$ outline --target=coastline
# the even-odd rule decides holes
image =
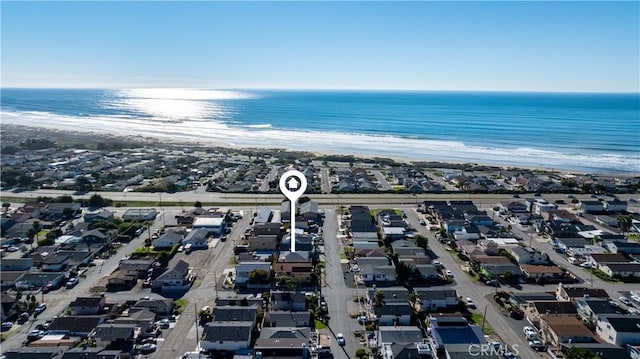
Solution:
[[[332,156],[352,156],[357,160],[389,159],[399,163],[411,164],[425,162],[439,164],[444,168],[455,166],[479,166],[500,168],[506,170],[526,170],[545,173],[568,174],[584,173],[580,171],[551,167],[504,164],[477,161],[473,162],[431,159],[416,160],[409,157],[382,155],[367,153],[345,153],[328,150],[317,150],[311,151],[265,146],[240,146],[230,143],[203,141],[191,142],[187,139],[161,135],[153,136],[137,134],[128,134],[117,132],[87,130],[83,131],[76,131],[68,129],[52,128],[41,126],[34,126],[9,124],[2,122],[0,126],[2,133],[10,131],[24,133],[24,137],[31,132],[51,138],[58,138],[75,139],[81,142],[94,143],[104,140],[128,142],[149,146],[157,145],[159,139],[170,145],[190,145],[196,147],[206,147],[227,149],[233,151],[248,151],[252,152],[269,151],[281,151],[310,154],[315,157]],[[603,175],[612,175],[630,177],[638,175],[632,172],[619,172],[610,171],[597,173]]]

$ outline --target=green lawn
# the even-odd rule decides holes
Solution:
[[[472,313],[472,319],[478,326],[482,327],[483,315],[478,313],[474,313],[473,315]],[[494,333],[494,332],[490,325],[485,320],[485,323],[483,333],[487,335],[490,335]]]
[[[316,330],[318,330],[326,328],[326,325],[322,322],[316,319],[315,321],[314,319],[314,325]]]

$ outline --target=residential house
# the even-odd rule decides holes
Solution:
[[[101,310],[106,306],[106,300],[104,294],[99,295],[101,296],[80,297],[76,297],[76,299],[69,304],[69,310],[72,315],[95,315],[99,314]]]
[[[415,281],[423,280],[426,281],[437,281],[441,280],[441,277],[434,265],[430,264],[417,264],[412,266],[413,270],[412,279]]]
[[[267,262],[241,262],[235,265],[235,275],[236,279],[235,284],[238,285],[245,285],[250,283],[251,273],[258,271],[263,271],[267,276],[266,280],[270,280],[271,274],[271,264]]]
[[[546,265],[549,263],[549,258],[547,254],[533,249],[529,247],[514,246],[510,248],[510,252],[518,264]]]
[[[135,341],[140,333],[139,329],[134,324],[117,324],[105,323],[97,326],[93,335],[97,346],[102,347],[106,347],[111,346],[121,348],[132,348]]]
[[[208,241],[209,233],[207,229],[202,228],[198,228],[193,230],[186,236],[182,242],[184,245],[191,244],[192,249],[208,249]]]
[[[380,306],[373,306],[373,310],[380,326],[406,326],[410,324],[411,318],[412,310],[408,303],[404,302],[405,303],[386,303]]]
[[[291,358],[310,359],[309,345],[311,336],[310,328],[292,327],[266,327],[261,329],[260,337],[256,340],[254,348],[254,353],[258,353],[263,358]]]
[[[55,317],[47,330],[48,334],[59,335],[64,335],[85,337],[94,331],[96,327],[105,321],[105,317],[92,315],[87,316],[74,315],[70,316]]]
[[[3,356],[7,359],[22,359],[26,358],[31,359],[59,359],[63,354],[63,348],[59,347],[43,347],[29,346],[27,347],[17,347],[12,349],[8,349],[3,348]]]
[[[154,248],[154,250],[162,250],[164,249],[169,250],[174,246],[181,243],[183,239],[183,235],[181,233],[174,231],[167,231],[157,238],[158,239],[153,240],[152,245]]]
[[[107,284],[107,291],[127,291],[131,289],[136,285],[137,281],[139,275],[137,271],[129,270],[125,270],[117,269],[108,277]]]
[[[561,283],[559,283],[555,291],[557,300],[566,301],[574,301],[578,298],[591,298],[610,299],[609,295],[604,289],[596,288],[592,288],[572,286],[566,286]]]
[[[114,215],[111,211],[104,209],[98,209],[100,210],[90,211],[86,212],[83,217],[84,222],[105,221],[111,220],[112,219]]]
[[[605,210],[608,212],[626,212],[627,210],[627,205],[628,205],[627,201],[623,201],[618,199],[614,199],[606,201],[605,201],[603,205]]]
[[[528,305],[527,312],[527,316],[530,322],[535,323],[539,323],[542,317],[547,315],[576,317],[577,313],[576,305],[572,302],[562,301],[533,301]]]
[[[277,248],[278,234],[265,234],[261,235],[256,235],[248,236],[247,239],[250,251],[275,251]]]
[[[46,205],[43,210],[44,215],[51,219],[63,217],[62,216],[67,213],[71,215],[76,213],[81,210],[81,203],[70,202],[72,203],[50,203]]]
[[[146,260],[142,259],[125,259],[120,262],[118,268],[123,271],[128,272],[133,272],[137,273],[137,278],[144,278],[148,276],[148,275],[153,269],[154,260],[150,259]]]
[[[140,328],[143,332],[147,332],[153,330],[155,323],[156,314],[151,311],[147,309],[143,309],[139,310],[135,309],[133,310],[129,310],[127,315],[119,317],[111,321],[115,324],[133,324]]]
[[[193,229],[201,228],[205,228],[211,235],[215,236],[219,236],[223,235],[226,231],[227,227],[225,216],[199,216],[194,219],[192,226]]]
[[[558,346],[562,343],[589,343],[595,341],[593,335],[589,329],[578,319],[576,317],[568,316],[544,315],[546,316],[541,317],[541,328],[543,328],[547,342],[551,346]]]
[[[480,327],[476,325],[470,325],[468,321],[463,317],[459,316],[429,316],[429,327],[434,346],[439,350],[443,350],[446,345],[459,344],[480,344],[485,343],[484,336]]]
[[[564,273],[560,267],[548,265],[543,265],[521,264],[520,267],[522,271],[523,276],[531,280],[540,281],[546,281],[556,279],[563,277]]]
[[[26,290],[34,288],[41,288],[45,286],[50,284],[54,288],[59,288],[62,284],[65,278],[65,273],[59,272],[22,272],[21,276],[15,280],[15,287],[22,290]]]
[[[452,310],[458,307],[459,303],[459,299],[455,289],[439,289],[419,288],[415,288],[415,293],[420,299],[420,310],[424,312],[432,313],[440,311]]]
[[[635,277],[640,278],[640,263],[608,263],[606,264],[601,264],[599,269],[606,274],[611,277],[620,277],[624,278],[631,277]]]
[[[383,287],[379,288],[371,287],[367,287],[366,296],[368,303],[375,303],[375,298],[378,292],[382,299],[383,303],[407,303],[409,296],[409,292],[405,287]]]
[[[265,327],[309,327],[311,324],[311,315],[309,312],[301,311],[296,312],[284,311],[270,311],[265,313],[265,317],[264,324]]]
[[[523,310],[528,308],[535,301],[556,301],[556,296],[549,293],[543,292],[538,293],[525,293],[511,294],[509,297],[509,302],[514,306],[518,307]]]
[[[62,359],[120,359],[124,357],[123,353],[119,350],[107,350],[101,347],[76,347],[70,349],[66,351],[62,357]]]
[[[237,321],[242,322],[248,322],[255,323],[257,317],[258,307],[254,306],[215,306],[212,313],[213,321],[218,322],[233,322]]]
[[[591,263],[596,266],[596,268],[600,269],[600,266],[604,264],[615,263],[627,263],[630,261],[621,253],[603,253],[599,254],[596,253],[585,256],[586,261]]]
[[[579,206],[580,213],[597,213],[604,212],[604,205],[601,201],[583,200],[585,201],[580,201],[580,208]]]
[[[173,312],[173,299],[142,299],[137,302],[129,309],[129,313],[141,310],[147,310],[152,312],[156,314],[156,316],[163,317],[170,316]]]
[[[66,267],[69,262],[68,256],[59,254],[52,254],[45,257],[45,258],[42,262],[42,271],[47,272],[61,272]]]
[[[307,311],[306,302],[306,298],[303,292],[283,291],[278,291],[272,290],[271,293],[270,309],[274,311]]]
[[[292,278],[299,283],[310,283],[312,280],[313,266],[311,258],[309,256],[309,252],[304,252],[302,251],[292,252],[285,251],[280,253],[280,255],[274,267],[274,271],[276,279],[286,276]]]
[[[33,258],[3,258],[0,262],[0,268],[2,272],[9,271],[25,271],[30,269],[33,265]]]
[[[625,348],[611,344],[605,343],[566,343],[561,345],[561,350],[564,354],[566,358],[568,351],[573,348],[585,350],[589,352],[593,355],[597,355],[601,359],[639,359],[633,357],[633,355]],[[627,347],[632,350],[631,346]]]
[[[396,282],[397,278],[395,267],[391,265],[376,266],[369,264],[360,266],[360,275],[362,279],[365,283],[387,283]]]
[[[378,348],[384,359],[409,358],[424,359],[427,354],[430,358],[431,351],[424,346],[425,340],[422,336],[422,332],[419,327],[411,326],[382,326],[378,328]]]
[[[0,321],[4,322],[8,320],[12,320],[16,318],[20,312],[18,301],[15,297],[5,293],[1,293],[0,298],[1,316]]]
[[[599,315],[596,325],[596,333],[599,337],[601,339],[608,343],[621,346],[628,345],[640,345],[640,316],[633,316],[617,314]]]
[[[191,273],[191,269],[188,263],[182,260],[179,260],[172,269],[162,274],[151,282],[151,289],[159,290],[165,292],[187,291],[190,287],[192,282]]]
[[[222,351],[235,352],[246,352],[250,351],[250,344],[252,340],[252,334],[254,322],[231,321],[233,322],[211,322],[206,325],[203,331],[203,336],[200,345],[202,350],[206,352]]]
[[[640,243],[636,242],[614,241],[608,241],[604,240],[603,245],[609,252],[613,253],[636,254],[640,254]]]
[[[579,318],[590,325],[595,327],[599,316],[602,315],[616,314],[616,309],[610,303],[608,299],[575,298],[575,302]]]
[[[586,239],[582,238],[558,238],[556,241],[557,246],[563,251],[566,252],[570,250],[572,248],[583,248],[590,243]]]

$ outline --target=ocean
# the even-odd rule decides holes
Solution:
[[[78,131],[91,131],[127,135],[138,135],[187,141],[192,143],[301,150],[347,154],[384,156],[429,161],[451,161],[551,168],[591,172],[617,172],[640,173],[640,94],[457,92],[345,91],[164,89],[134,89],[112,90],[84,89],[1,89],[1,122]]]

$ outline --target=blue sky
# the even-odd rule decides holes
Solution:
[[[640,92],[640,2],[622,2],[312,2],[1,2],[2,87],[163,87],[457,90],[577,91],[598,92]]]

